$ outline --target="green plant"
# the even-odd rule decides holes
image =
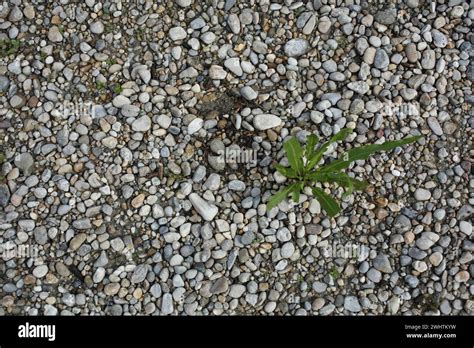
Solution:
[[[343,35],[336,38],[336,42],[337,42],[339,47],[344,48],[349,44],[349,40],[348,40],[347,36]]]
[[[117,63],[117,60],[114,58],[110,58],[105,61],[108,66],[109,66],[113,65]]]
[[[119,84],[115,84],[113,88],[113,92],[116,94],[120,94],[123,90],[122,86]]]
[[[106,90],[107,89],[107,85],[104,82],[98,81],[96,83],[97,90],[100,92],[102,92]]]
[[[112,23],[108,23],[106,24],[105,25],[104,32],[107,33],[113,33],[115,28],[115,25],[111,24]]]
[[[267,209],[269,210],[276,206],[282,201],[291,193],[291,198],[298,204],[301,191],[308,185],[312,187],[312,192],[322,207],[331,218],[340,212],[339,204],[321,188],[314,185],[317,183],[334,183],[347,189],[343,196],[349,196],[355,190],[363,190],[367,185],[366,181],[355,180],[341,170],[349,167],[352,162],[359,160],[365,160],[372,154],[379,151],[390,151],[397,147],[411,143],[421,138],[421,136],[417,136],[407,137],[401,140],[389,141],[379,144],[370,144],[354,148],[343,154],[342,158],[333,161],[318,168],[317,165],[321,160],[324,154],[332,143],[344,140],[353,130],[349,128],[345,128],[335,135],[328,141],[315,150],[319,138],[315,134],[308,135],[306,147],[304,151],[296,137],[291,138],[282,145],[286,153],[290,167],[285,167],[280,164],[275,164],[275,169],[280,173],[290,179],[290,183],[284,188],[271,197],[267,205]]]
[[[338,270],[336,266],[334,266],[330,269],[329,273],[332,278],[335,279],[339,278],[340,274],[340,272]]]
[[[1,39],[0,42],[0,57],[6,57],[12,54],[16,53],[20,46],[20,41],[15,39],[9,40],[11,39]]]
[[[45,61],[45,60],[47,57],[48,56],[47,53],[46,53],[42,51],[40,51],[40,55],[41,61]]]

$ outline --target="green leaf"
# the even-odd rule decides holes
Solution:
[[[336,182],[339,186],[347,188],[347,191],[343,194],[343,198],[348,196],[351,195],[354,189],[354,185],[351,177],[344,173],[329,173],[328,176],[328,181],[331,182]]]
[[[305,168],[306,172],[310,172],[314,167],[321,159],[324,154],[332,143],[333,143],[344,140],[352,131],[352,129],[348,128],[344,128],[330,139],[330,140],[323,144],[308,160],[308,162]]]
[[[284,143],[283,147],[287,155],[288,161],[292,169],[298,174],[302,174],[303,170],[303,151],[299,142],[295,137],[293,137]]]
[[[268,211],[275,207],[276,206],[287,197],[289,193],[293,188],[294,184],[291,185],[286,187],[281,190],[271,197],[267,204],[267,209]]]
[[[348,152],[344,154],[342,159],[338,159],[327,165],[319,169],[320,172],[332,172],[347,168],[352,162],[359,160],[365,160],[372,154],[379,151],[388,151],[392,150],[397,147],[402,146],[414,142],[423,136],[414,136],[412,137],[407,137],[403,139],[394,141],[389,141],[382,144],[372,144],[366,145],[349,150]]]
[[[308,159],[312,157],[314,153],[314,149],[318,142],[319,138],[314,134],[310,134],[307,138],[307,143],[305,149],[305,155],[306,159]]]
[[[316,187],[312,189],[313,193],[316,197],[320,203],[322,208],[325,210],[330,217],[333,217],[339,213],[340,209],[338,203],[321,189]]]
[[[293,185],[294,186],[292,190],[292,199],[295,203],[299,203],[300,198],[300,194],[303,188],[303,183],[301,182]]]
[[[354,186],[351,180],[346,180],[347,185],[347,189],[342,195],[342,197],[343,199],[348,197],[352,194],[354,190]],[[343,186],[345,185],[341,184],[339,185]]]
[[[291,178],[297,178],[298,176],[296,172],[291,168],[289,167],[285,167],[279,164],[275,164],[275,168],[278,172],[286,177]]]
[[[365,181],[358,180],[351,177],[345,173],[339,172],[328,173],[322,172],[316,172],[311,174],[308,178],[314,181],[324,182],[335,183],[343,187],[348,188],[348,190],[345,195],[350,195],[353,190],[363,190],[367,187],[368,183]]]

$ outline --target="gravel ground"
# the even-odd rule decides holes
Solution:
[[[356,0],[275,1],[195,0],[157,1],[36,1],[13,0],[0,2],[0,152],[2,156],[0,187],[0,314],[53,315],[169,315],[173,314],[354,315],[445,315],[474,314],[474,281],[472,215],[474,210],[472,81],[474,77],[473,5],[461,0],[360,1]],[[282,141],[294,135],[303,143],[310,132],[325,140],[345,126],[355,130],[350,137],[323,157],[326,162],[355,146],[421,134],[425,136],[413,144],[357,162],[347,171],[371,184],[367,189],[343,199],[341,215],[330,219],[308,189],[297,204],[287,200],[267,213],[266,203],[286,179],[274,171],[273,162],[285,163]],[[341,188],[325,186],[326,192],[341,196]]]

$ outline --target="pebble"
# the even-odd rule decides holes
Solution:
[[[405,46],[405,51],[407,58],[408,62],[412,63],[416,63],[419,59],[419,54],[417,50],[416,45],[413,43],[409,43],[409,44]]]
[[[258,97],[258,93],[252,88],[248,86],[245,86],[240,89],[240,91],[241,95],[246,99],[250,101],[253,100],[254,100]]]
[[[193,121],[192,120],[188,126],[188,134],[191,135],[197,132],[202,128],[204,124],[204,120],[203,120],[199,118],[195,118]]]
[[[210,292],[213,294],[219,294],[227,292],[229,287],[229,284],[226,278],[224,277],[222,277],[218,279],[211,285]]]
[[[435,135],[440,136],[444,134],[444,133],[438,121],[435,117],[428,117],[427,121],[428,125]]]
[[[379,283],[380,282],[382,278],[382,273],[377,270],[373,268],[371,268],[367,273],[367,278],[373,282],[375,283]]]
[[[423,68],[427,70],[431,70],[435,68],[436,60],[436,56],[435,51],[429,49],[424,51],[423,50],[421,64]]]
[[[460,221],[459,226],[461,232],[468,236],[470,236],[472,233],[472,226],[471,222],[467,221]]]
[[[242,297],[246,290],[246,287],[243,285],[239,284],[235,284],[231,286],[229,292],[229,296],[233,298],[238,298]]]
[[[209,76],[211,79],[222,80],[226,78],[227,74],[227,72],[221,66],[217,65],[211,65],[210,69],[209,70]]]
[[[104,278],[106,273],[104,268],[102,267],[98,267],[93,276],[93,279],[94,283],[101,283]]]
[[[380,48],[376,50],[376,51],[374,59],[374,65],[377,69],[381,69],[382,70],[387,68],[389,64],[389,58],[385,50]]]
[[[0,75],[0,91],[3,92],[7,91],[10,85],[10,81],[9,80],[6,76]]]
[[[351,312],[356,313],[360,312],[362,309],[359,302],[358,298],[354,296],[346,296],[344,300],[344,309],[345,309]]]
[[[241,29],[240,21],[238,16],[235,14],[230,14],[227,20],[229,27],[234,34],[239,34]]]
[[[352,82],[347,85],[347,87],[357,93],[362,95],[367,93],[368,92],[370,88],[366,82],[362,81],[358,81],[356,82]]]
[[[282,257],[287,259],[292,257],[295,251],[295,247],[292,242],[288,242],[282,245],[281,252],[280,252]]]
[[[414,195],[416,200],[421,201],[426,201],[430,199],[431,197],[431,192],[425,189],[419,188],[415,191]]]
[[[176,0],[176,3],[180,6],[184,8],[188,7],[192,4],[192,0]]]
[[[131,103],[129,99],[126,96],[122,95],[117,95],[112,101],[113,106],[118,107],[116,108],[121,108],[126,105],[128,105]]]
[[[433,42],[436,47],[443,48],[447,46],[448,42],[448,40],[446,36],[439,31],[437,30],[432,30],[431,33],[433,40]]]
[[[204,220],[208,221],[212,221],[217,214],[218,212],[218,208],[214,205],[206,201],[200,197],[199,196],[199,195],[195,193],[191,193],[189,196],[189,200],[190,200],[194,208],[201,216]]]
[[[284,47],[285,54],[290,57],[298,57],[305,54],[310,48],[310,46],[307,40],[303,39],[292,39],[287,42]]]
[[[390,9],[381,10],[376,13],[374,17],[375,21],[385,25],[390,25],[394,24],[397,18],[397,10],[394,8],[388,8]]]
[[[73,227],[80,230],[89,229],[92,227],[90,220],[91,219],[85,218],[81,219],[80,219],[73,221]]]
[[[6,207],[8,204],[10,200],[11,195],[8,186],[4,184],[0,184],[0,205],[4,207]]]
[[[164,294],[163,294],[161,306],[161,314],[164,315],[169,315],[173,313],[174,311],[173,298],[171,294],[170,293],[166,293]]]
[[[314,282],[312,286],[313,290],[317,292],[318,293],[323,293],[325,292],[327,288],[327,284],[326,284],[322,282],[317,281],[315,282]]]
[[[80,233],[78,234],[72,238],[69,244],[69,248],[74,251],[78,249],[85,241],[87,237],[88,236],[84,233]]]
[[[374,258],[373,263],[374,267],[378,270],[385,273],[392,273],[393,271],[390,262],[388,258],[385,254],[380,253]]]
[[[170,39],[174,41],[177,41],[185,39],[187,36],[187,34],[185,30],[181,27],[174,27],[170,29],[168,34],[169,34]]]
[[[48,33],[48,39],[52,42],[57,43],[62,41],[63,40],[63,36],[59,30],[60,29],[56,26],[51,26]]]
[[[96,21],[92,23],[91,23],[90,27],[90,31],[95,34],[102,34],[104,31],[104,26],[102,22],[100,21]]]
[[[135,268],[133,273],[131,277],[131,282],[136,284],[144,281],[148,272],[148,266],[144,264],[140,264],[142,265],[139,265]]]
[[[34,268],[32,274],[37,278],[43,278],[48,273],[48,269],[47,265],[39,265]]]
[[[235,191],[245,191],[246,187],[245,183],[243,181],[239,180],[233,180],[229,182],[228,186],[230,190]]]
[[[237,76],[242,76],[243,72],[242,67],[241,69],[240,59],[238,58],[230,58],[226,60],[225,59],[224,65],[228,70]]]
[[[390,313],[391,314],[393,315],[398,313],[400,306],[400,298],[397,296],[393,296],[387,303],[387,307]]]
[[[32,169],[34,165],[34,161],[33,156],[29,153],[22,153],[15,157],[14,162],[15,166],[21,170],[25,175],[29,175],[32,171]]]
[[[151,129],[151,119],[147,116],[141,116],[132,123],[132,127],[133,131],[138,132],[145,132]]]
[[[282,120],[277,116],[272,114],[259,114],[254,117],[253,122],[254,127],[258,130],[265,130],[273,128],[278,127],[282,124]]]
[[[416,240],[416,244],[419,249],[423,250],[427,250],[433,246],[439,239],[439,237],[436,233],[432,232],[423,232],[420,237]]]

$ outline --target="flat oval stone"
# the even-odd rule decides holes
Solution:
[[[292,39],[285,44],[284,50],[286,55],[290,57],[297,57],[302,55],[306,53],[310,48],[310,46],[307,40],[301,39]]]
[[[278,126],[282,125],[282,121],[278,116],[271,114],[261,114],[254,117],[253,122],[254,127],[258,130],[266,130],[272,128],[278,127]]]

